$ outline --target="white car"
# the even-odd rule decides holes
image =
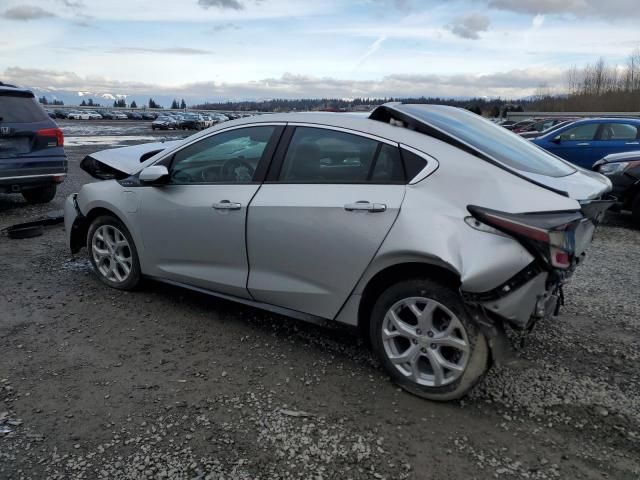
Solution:
[[[129,118],[124,113],[118,112],[113,112],[112,115],[113,115],[113,119],[120,120],[126,120]]]
[[[67,114],[67,118],[69,119],[82,120],[88,120],[91,118],[90,117],[89,113],[81,111],[72,111]]]
[[[102,115],[94,111],[88,111],[84,113],[86,113],[88,114],[91,120],[98,120],[103,119]]]

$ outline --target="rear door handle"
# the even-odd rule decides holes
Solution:
[[[591,144],[587,142],[582,142],[584,143],[578,143],[577,146],[588,146]]]
[[[221,201],[213,204],[213,208],[217,210],[237,210],[241,209],[242,205],[239,203],[235,202],[231,202],[228,200],[223,200]]]
[[[344,209],[347,211],[365,211],[375,213],[381,212],[385,212],[387,208],[386,204],[376,203],[372,203],[365,201],[357,201],[359,202],[344,205]]]
[[[640,145],[640,142],[627,142],[624,144],[629,145]]]

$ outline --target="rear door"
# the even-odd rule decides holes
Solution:
[[[43,175],[64,173],[66,169],[65,160],[61,139],[55,132],[56,124],[38,103],[31,92],[18,90],[0,89],[0,177],[13,177],[29,175]]]
[[[266,181],[251,202],[247,222],[247,244],[250,268],[248,288],[252,296],[259,301],[326,318],[333,318],[346,300],[363,272],[372,259],[397,217],[405,192],[405,176],[398,146],[392,142],[338,128],[299,124],[287,127]]]
[[[619,121],[617,122],[603,123],[599,133],[599,137],[596,143],[599,150],[597,160],[598,160],[609,154],[626,152],[631,151],[635,151],[640,149],[640,130],[636,124]]]

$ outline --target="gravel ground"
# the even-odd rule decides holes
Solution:
[[[323,328],[150,281],[134,294],[107,289],[94,277],[84,253],[72,257],[65,248],[62,228],[50,227],[43,237],[18,241],[0,237],[0,478],[108,479],[436,479],[445,478],[556,479],[640,479],[640,400],[639,357],[640,309],[637,299],[640,283],[636,259],[640,246],[640,233],[624,215],[611,215],[599,229],[588,259],[566,291],[567,304],[558,320],[539,325],[529,337],[517,366],[495,369],[464,401],[441,404],[420,400],[395,388],[351,329],[337,327]],[[92,179],[77,167],[84,154],[97,150],[95,136],[106,144],[128,144],[148,137],[181,136],[183,132],[151,133],[148,122],[122,122],[117,132],[79,122],[60,122],[75,146],[69,147],[70,175],[52,204],[28,207],[19,196],[0,195],[0,228],[39,217],[62,206],[64,197]]]

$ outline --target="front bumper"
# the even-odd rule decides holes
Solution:
[[[75,193],[68,196],[64,205],[64,219],[65,235],[67,246],[71,251],[73,253],[77,253],[84,245],[86,234],[86,219],[79,209],[77,202],[77,194]]]

